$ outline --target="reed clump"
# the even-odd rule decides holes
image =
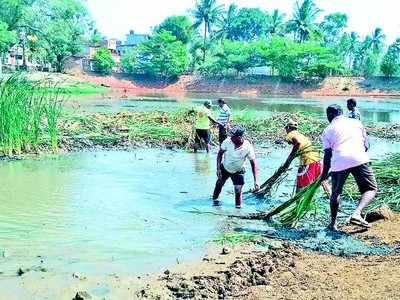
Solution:
[[[49,90],[49,84],[45,82],[33,82],[20,75],[16,75],[4,80],[0,81],[0,152],[7,156],[17,155],[34,150],[45,140],[48,139],[52,149],[56,150],[58,146],[58,130],[57,124],[62,108],[60,95],[55,87]]]

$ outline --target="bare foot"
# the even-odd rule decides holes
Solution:
[[[335,224],[331,224],[326,228],[329,230],[334,231],[338,231],[337,225]]]

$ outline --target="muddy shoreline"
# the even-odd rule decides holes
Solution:
[[[58,124],[59,136],[59,149],[55,153],[51,150],[49,141],[43,142],[35,148],[12,156],[0,156],[0,159],[21,159],[39,156],[43,154],[61,154],[85,151],[104,150],[131,150],[141,148],[154,148],[187,150],[191,151],[195,134],[193,129],[194,117],[192,112],[186,109],[170,112],[130,112],[108,113],[82,113],[63,116]],[[270,117],[262,118],[255,118],[240,116],[235,118],[234,123],[243,125],[247,131],[247,138],[257,146],[268,144],[278,148],[286,144],[283,129],[286,120],[290,118],[298,120],[300,125],[300,131],[305,132],[316,144],[320,143],[320,135],[327,123],[323,120],[313,115],[296,113],[277,113]],[[400,125],[396,124],[380,125],[367,124],[366,127],[369,135],[395,142],[400,140]],[[213,146],[217,147],[217,129],[212,127]]]
[[[316,251],[307,251],[288,242],[275,240],[261,234],[257,241],[232,245],[210,244],[207,253],[203,258],[197,261],[180,263],[164,268],[157,273],[140,275],[135,274],[125,275],[113,273],[96,276],[74,273],[67,277],[49,272],[33,270],[11,280],[21,287],[21,291],[12,291],[2,294],[9,300],[20,299],[20,295],[30,295],[35,299],[57,299],[61,300],[82,299],[106,299],[110,300],[123,299],[266,299],[394,299],[400,298],[398,265],[400,261],[400,215],[395,215],[394,219],[375,221],[369,232],[352,226],[341,226],[341,234],[351,234],[353,238],[363,240],[367,239],[370,244],[391,246],[395,249],[393,253],[385,255],[366,255],[338,256]],[[78,293],[82,298],[75,298]]]

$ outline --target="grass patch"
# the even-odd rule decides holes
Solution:
[[[85,95],[90,95],[106,93],[108,90],[108,88],[103,86],[91,83],[81,82],[68,86],[64,86],[56,88],[58,92],[62,94],[74,96]],[[49,88],[48,90],[49,92],[53,92],[55,88]]]
[[[240,232],[225,232],[215,239],[214,238],[214,242],[219,244],[222,245],[228,245],[232,247],[238,245],[242,244],[257,243],[261,242],[263,238],[260,235],[252,233]]]
[[[0,82],[0,151],[5,155],[10,156],[37,149],[41,141],[45,136],[49,136],[50,143],[52,150],[57,150],[59,133],[58,128],[58,119],[61,113],[61,98],[57,89],[49,86],[45,83],[41,82],[33,82],[20,75],[16,75]],[[51,92],[47,91],[51,88]]]

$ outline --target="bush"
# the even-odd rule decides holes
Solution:
[[[94,67],[96,71],[102,74],[110,74],[115,64],[115,62],[112,56],[110,51],[106,48],[102,47],[98,49],[94,55],[93,59],[94,63]]]

